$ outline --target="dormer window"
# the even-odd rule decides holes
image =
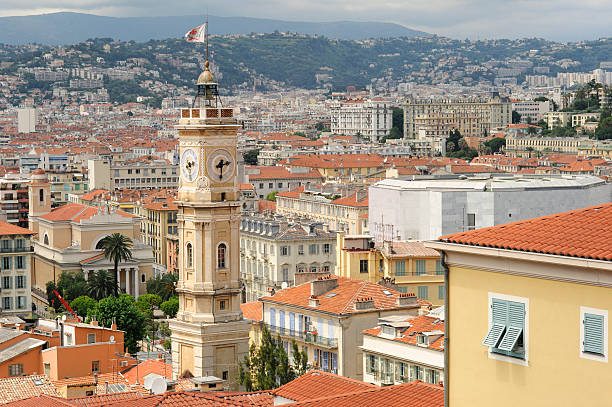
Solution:
[[[381,328],[381,333],[388,336],[395,337],[396,333],[396,331],[395,327],[387,325],[382,325]]]
[[[422,334],[418,334],[417,339],[417,344],[420,345],[427,346],[428,344],[428,338],[426,335]]]

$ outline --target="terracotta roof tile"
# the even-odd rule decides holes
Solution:
[[[410,323],[411,326],[402,330],[398,336],[393,340],[398,342],[402,342],[417,346],[417,334],[424,332],[440,331],[444,333],[445,325],[444,321],[437,318],[426,315],[406,319],[406,321]],[[427,347],[434,350],[443,351],[444,349],[444,335],[442,335],[430,343]],[[381,331],[380,326],[366,330],[362,332],[367,335],[378,336]]]
[[[30,375],[32,376],[13,377],[0,379],[0,404],[24,399],[37,396],[44,394],[54,396],[60,396],[55,386],[50,381],[48,377],[44,375]],[[41,381],[42,384],[38,385],[33,381]]]
[[[23,228],[6,222],[0,221],[0,236],[3,235],[31,235],[35,234],[35,232],[26,228]]]
[[[244,318],[256,322],[263,321],[263,304],[259,301],[254,301],[247,303],[242,303],[240,306]]]
[[[307,373],[284,385],[272,391],[272,394],[292,400],[297,401],[304,401],[333,396],[358,392],[375,388],[376,386],[330,373],[316,370],[312,370]]]
[[[503,249],[599,260],[612,261],[612,203],[608,203],[581,209],[485,228],[442,236],[438,239],[444,242]]]

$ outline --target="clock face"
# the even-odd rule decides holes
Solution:
[[[186,149],[183,153],[181,159],[181,163],[182,173],[185,178],[187,182],[192,182],[196,179],[198,172],[199,167],[198,160],[196,152],[192,149]]]
[[[218,149],[209,154],[207,162],[207,167],[209,178],[215,182],[224,182],[228,180],[233,176],[235,167],[235,160],[228,150]]]

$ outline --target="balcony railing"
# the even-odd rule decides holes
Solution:
[[[0,253],[14,253],[29,252],[33,252],[33,247],[31,246],[30,247],[26,247],[6,248],[0,248]]]
[[[301,332],[298,330],[292,330],[287,328],[275,326],[269,325],[271,324],[266,324],[271,333],[276,334],[280,334],[281,336],[295,339],[300,340],[304,342],[313,344],[329,348],[337,348],[338,344],[336,338],[328,338],[308,332]]]

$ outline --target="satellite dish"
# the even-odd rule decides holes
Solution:
[[[146,378],[145,376],[144,385],[145,389],[150,390],[151,390],[153,382],[156,378],[157,377],[151,376],[147,376]]]
[[[110,342],[114,342],[115,340],[114,336],[110,336]]]
[[[288,286],[287,282],[283,281],[281,284],[281,289],[286,289]]]
[[[167,384],[166,379],[162,377],[157,377],[159,378],[155,378],[152,382],[151,390],[152,394],[162,394],[166,392],[167,388]]]

